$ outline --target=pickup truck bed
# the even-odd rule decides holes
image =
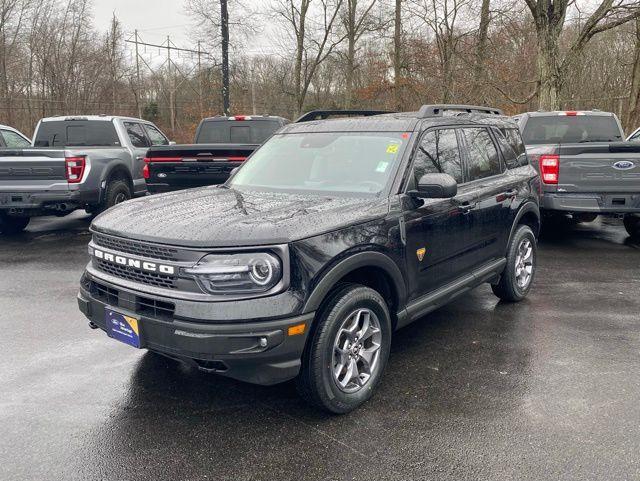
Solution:
[[[233,169],[240,166],[244,161],[258,146],[254,144],[188,144],[184,145],[155,147],[148,151],[145,160],[144,174],[149,192],[156,193],[195,187],[224,183],[230,175]]]

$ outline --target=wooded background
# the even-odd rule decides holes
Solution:
[[[229,0],[231,113],[240,114],[274,114],[293,119],[302,112],[316,108],[367,108],[397,110],[417,109],[421,104],[442,102],[482,104],[500,107],[509,113],[542,109],[598,109],[617,112],[628,131],[640,124],[640,0]],[[108,32],[98,31],[93,25],[90,0],[0,0],[0,123],[11,125],[30,135],[38,119],[45,116],[99,113],[141,116],[157,123],[174,141],[190,141],[201,117],[222,113],[220,54],[220,0],[185,0],[185,8],[193,22],[192,45],[175,45],[169,37],[163,44],[145,45],[144,34],[123,31],[119,19],[114,17]]]

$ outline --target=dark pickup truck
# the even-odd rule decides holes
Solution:
[[[564,111],[560,112],[529,112],[516,116],[532,165],[539,169],[542,181],[541,208],[548,217],[571,214],[574,219],[584,222],[595,220],[598,215],[623,215],[625,227],[631,236],[640,237],[640,142],[626,142],[620,123],[614,114],[600,111]]]
[[[277,130],[288,123],[287,119],[275,116],[220,116],[202,119],[197,129],[194,144],[154,146],[148,150],[145,160],[144,174],[148,191],[152,194],[208,185],[221,184],[227,180],[232,170],[240,166],[253,151]]]
[[[154,146],[148,150],[145,160],[144,176],[150,193],[158,193],[224,183],[229,177],[233,170],[240,166],[256,149],[279,129],[290,122],[286,118],[274,116],[243,116],[238,115],[230,117],[220,116],[203,119],[197,128],[194,144],[163,146]],[[314,110],[303,114],[295,123],[326,119],[332,117],[370,116],[389,112],[378,110]]]
[[[536,266],[536,241],[540,223],[538,201],[539,175],[528,163],[516,125],[493,109],[469,106],[424,105],[418,112],[293,123],[274,134],[225,184],[163,194],[123,203],[93,220],[89,262],[81,280],[77,303],[93,327],[134,348],[145,348],[185,362],[200,369],[259,384],[273,384],[295,378],[300,393],[313,404],[335,413],[349,412],[370,398],[382,378],[394,332],[482,283],[491,283],[496,296],[511,303],[522,300],[532,287]]]

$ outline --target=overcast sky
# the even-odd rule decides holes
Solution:
[[[103,31],[107,31],[114,11],[124,28],[128,35],[137,28],[143,40],[152,43],[163,42],[168,34],[177,46],[188,46],[189,41],[188,36],[189,19],[184,13],[184,0],[94,0],[93,10],[94,14],[94,22],[97,28]]]

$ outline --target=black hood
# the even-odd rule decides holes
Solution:
[[[388,200],[375,198],[349,198],[336,196],[239,191],[216,186],[159,194],[119,204],[99,216],[92,223],[92,230],[122,237],[173,245],[199,247],[222,247],[279,244],[309,237],[383,216],[388,212]]]

